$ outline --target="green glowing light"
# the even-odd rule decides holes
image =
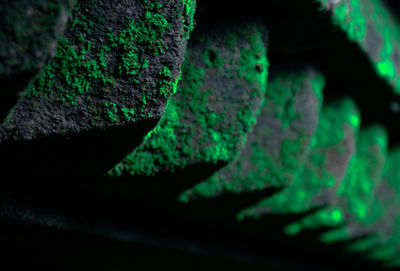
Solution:
[[[353,127],[359,127],[360,123],[360,119],[359,116],[355,115],[351,115],[350,118],[350,122]]]
[[[331,213],[333,221],[337,224],[338,223],[343,222],[343,214],[341,210],[339,209],[334,209]]]

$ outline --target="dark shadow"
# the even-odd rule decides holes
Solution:
[[[142,142],[144,135],[156,126],[157,120],[140,123],[136,123],[131,126],[119,127],[95,131],[68,136],[56,136],[39,139],[6,143],[0,145],[0,178],[3,180],[7,178],[16,179],[53,176],[61,179],[66,176],[102,176],[107,170],[111,168],[125,157],[129,153]]]
[[[384,0],[384,2],[386,5],[397,18],[399,19],[400,13],[400,2],[396,0]]]
[[[0,95],[0,125],[4,119],[8,114],[10,110],[15,105],[18,100],[20,94],[27,86],[32,78],[36,75],[37,71],[30,71],[32,72],[27,72],[19,74],[13,75],[0,75],[0,90],[1,88]]]

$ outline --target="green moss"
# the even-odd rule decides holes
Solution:
[[[331,189],[334,185],[342,181],[339,177],[335,177],[334,172],[331,171],[328,156],[337,150],[338,146],[342,146],[346,145],[345,131],[349,114],[357,114],[355,107],[349,107],[349,103],[347,100],[336,106],[329,106],[325,108],[319,121],[317,130],[311,144],[308,156],[302,168],[289,186],[282,191],[260,202],[254,206],[240,213],[238,217],[241,219],[247,216],[258,216],[263,213],[297,213],[306,211],[319,206],[312,199],[321,194],[323,191]],[[300,227],[296,223],[296,229]],[[354,136],[354,133],[348,136]],[[294,143],[288,143],[289,146]],[[296,232],[300,232],[299,228]]]
[[[105,60],[109,48],[105,46],[97,54],[98,58],[91,58],[90,55],[94,49],[90,40],[86,40],[82,34],[79,34],[79,44],[75,44],[63,36],[59,38],[56,54],[51,63],[45,66],[42,72],[34,82],[27,90],[25,95],[28,97],[43,97],[56,96],[56,99],[62,103],[69,102],[73,105],[77,105],[78,101],[77,96],[88,93],[92,85],[96,80],[100,80],[105,86],[112,86],[115,82],[104,74],[100,66],[106,65]],[[71,21],[72,26],[82,33],[88,34],[93,24],[82,14],[78,12],[78,5],[74,11]]]
[[[174,151],[180,143],[177,138],[172,127],[179,126],[179,113],[178,113],[172,98],[168,102],[164,114],[164,116],[154,130],[148,133],[143,142],[147,142],[146,147],[142,146],[126,157],[124,162],[117,165],[112,171],[112,175],[119,176],[128,170],[128,173],[132,175],[138,175],[142,174],[151,176],[155,172],[154,168],[158,163],[162,163],[171,166],[169,167],[179,166],[177,152]]]
[[[97,91],[98,87],[105,92],[116,91],[116,80],[121,78],[127,81],[135,87],[142,83],[140,79],[144,71],[148,69],[151,58],[161,55],[168,49],[164,40],[164,36],[172,26],[159,11],[163,9],[163,4],[143,1],[143,12],[141,16],[134,20],[128,16],[122,19],[126,25],[119,31],[114,31],[110,28],[105,39],[100,39],[101,43],[96,40],[96,44],[92,44],[91,36],[94,25],[105,21],[99,19],[95,22],[88,18],[78,5],[75,9],[69,21],[69,30],[78,38],[70,40],[63,36],[59,40],[56,55],[26,92],[26,97],[31,97],[57,100],[61,103],[68,103],[75,106],[84,103],[88,94],[92,91]],[[158,95],[154,95],[153,91],[144,86],[138,100],[135,104],[135,110],[117,105],[111,110],[106,105],[104,113],[106,118],[115,123],[125,120],[135,121],[139,117],[148,117],[150,113],[146,112],[145,108],[148,102],[160,97],[167,98],[176,93],[179,76],[173,76],[169,67],[165,66],[159,71],[160,79],[154,87],[158,88]],[[190,12],[194,12],[194,3],[188,4],[193,6]],[[110,102],[105,98],[104,105]],[[114,78],[116,69],[118,78]]]
[[[289,118],[288,123],[296,122],[300,117],[299,108],[294,109],[295,101],[288,102],[288,100],[298,100],[297,94],[309,91],[315,95],[314,99],[320,99],[321,90],[324,86],[322,76],[307,72],[301,72],[296,74],[282,75],[274,79],[269,85],[265,101],[260,113],[257,124],[247,138],[247,143],[241,154],[235,161],[224,168],[205,181],[186,191],[181,195],[180,199],[185,202],[196,197],[211,197],[230,192],[237,193],[262,189],[266,187],[278,187],[287,184],[292,177],[296,175],[304,155],[308,147],[313,131],[307,136],[298,131],[296,135],[288,134],[279,141],[275,140],[279,131],[272,130],[278,126],[282,131],[287,131],[285,118]],[[319,105],[317,101],[313,115],[319,114]],[[293,117],[284,111],[293,111]],[[321,84],[310,84],[314,81],[322,82]],[[280,149],[274,150],[279,143]]]
[[[78,29],[83,33],[87,34],[91,34],[91,30],[93,26],[93,21],[89,20],[85,15],[79,12],[79,5],[76,5],[73,11],[75,15],[72,19],[71,22],[72,28]]]
[[[97,59],[88,59],[86,57],[91,50],[91,44],[89,41],[81,45],[79,49],[75,49],[69,40],[62,36],[59,40],[56,54],[51,63],[44,68],[42,72],[32,85],[31,84],[26,93],[26,97],[38,97],[56,95],[58,100],[62,102],[69,101],[73,104],[77,102],[75,96],[86,93],[89,91],[93,81],[99,79],[107,86],[112,85],[113,81],[107,78],[103,73]],[[68,87],[68,90],[63,88]]]
[[[358,140],[357,150],[358,154],[356,158],[357,160],[353,163],[349,173],[338,191],[338,196],[346,199],[347,203],[347,209],[360,223],[367,222],[367,217],[373,198],[375,189],[381,180],[384,162],[387,154],[387,135],[384,129],[376,126],[362,132]]]
[[[125,158],[123,162],[118,164],[112,171],[111,175],[118,176],[127,171],[131,175],[154,175],[158,170],[159,165],[164,165],[167,169],[173,171],[175,167],[181,168],[186,164],[180,164],[178,159],[180,153],[176,151],[180,145],[186,146],[190,146],[189,137],[183,138],[183,142],[179,140],[175,134],[175,130],[183,130],[190,134],[190,130],[183,127],[180,118],[179,103],[174,96],[168,102],[163,116],[156,128],[147,134],[141,146]],[[204,69],[198,69],[190,63],[185,62],[183,65],[183,80],[188,83],[185,92],[189,95],[195,93],[203,82]],[[185,148],[183,151],[189,154],[194,154]],[[165,74],[170,74],[168,69],[164,69]]]
[[[115,103],[109,102],[104,102],[104,104],[107,108],[107,115],[111,122],[118,122],[119,120],[117,105]]]
[[[160,94],[166,97],[173,96],[176,92],[178,83],[181,78],[181,74],[174,80],[176,81],[171,81],[172,79],[172,75],[170,69],[166,67],[163,67],[165,68],[161,71],[159,73],[162,79],[161,79],[159,83],[160,87]]]
[[[183,18],[184,28],[184,32],[183,37],[184,39],[188,39],[189,37],[189,35],[193,30],[195,26],[194,17],[195,12],[196,8],[196,0],[182,0],[185,10],[185,15],[187,15]]]
[[[398,182],[400,174],[399,168],[400,156],[400,150],[397,148],[391,151],[386,162],[383,180],[374,196],[373,201],[366,218],[363,219],[365,227],[373,234],[369,237],[359,241],[357,241],[350,245],[349,250],[354,251],[365,252],[371,259],[382,260],[391,265],[396,265],[396,261],[400,246],[400,183]]]
[[[196,0],[183,0],[179,3],[182,5],[182,9],[184,9],[179,13],[180,15],[180,19],[182,22],[182,38],[186,40],[189,39],[190,34],[193,30],[195,26],[195,22],[194,17],[196,9]],[[147,0],[138,0],[149,10],[155,11],[159,10],[162,6],[162,4],[157,2],[155,3],[151,1]],[[156,23],[160,25],[166,25],[167,22],[161,18],[154,17],[150,15],[148,16],[153,18],[155,22]]]
[[[320,237],[322,241],[328,243],[340,240],[346,240],[352,237],[363,234],[363,231],[355,232],[349,230],[356,225],[361,229],[370,227],[376,220],[373,203],[375,196],[375,192],[382,178],[383,168],[385,161],[387,145],[387,136],[383,128],[378,126],[374,126],[362,131],[357,139],[357,150],[356,154],[350,161],[346,176],[337,188],[335,197],[328,202],[328,207],[312,214],[297,222],[300,227],[310,229],[321,227],[338,226],[347,223],[343,227],[333,230],[327,232]],[[336,211],[339,215],[334,215]],[[325,177],[322,181],[326,182]]]
[[[172,26],[161,14],[154,12],[152,6],[145,5],[146,11],[143,19],[135,21],[127,16],[127,24],[125,29],[116,35],[113,32],[109,33],[109,37],[111,42],[111,47],[120,52],[121,61],[118,67],[119,73],[122,75],[138,75],[147,61],[142,57],[145,53],[145,51],[150,51],[153,56],[157,56],[163,53],[167,48],[162,38],[163,34]]]
[[[244,95],[248,95],[245,91],[255,91],[260,97],[265,90],[265,79],[260,77],[266,76],[267,65],[261,66],[261,70],[254,73],[253,84],[248,84],[244,78],[245,74],[238,78],[233,79],[231,75],[236,75],[236,70],[243,67],[237,64],[245,62],[242,58],[246,58],[249,63],[246,72],[253,72],[257,64],[267,63],[264,48],[260,34],[253,28],[251,33],[258,36],[258,41],[254,40],[250,43],[248,39],[237,39],[237,48],[247,48],[240,52],[240,61],[232,58],[233,53],[220,44],[223,36],[214,41],[214,37],[205,38],[201,46],[188,50],[182,68],[182,78],[177,95],[172,98],[168,105],[168,109],[154,131],[146,137],[146,141],[123,161],[112,171],[111,175],[129,174],[134,175],[154,175],[161,171],[171,172],[185,167],[189,164],[201,162],[214,163],[231,160],[237,155],[238,146],[243,145],[242,139],[255,121],[255,110],[249,105],[229,104],[224,100],[229,98],[229,88],[214,89],[215,84],[212,80],[218,75],[222,74],[231,85],[241,91]],[[223,65],[210,66],[203,61],[204,52],[203,48],[212,48],[223,58],[232,59],[228,66],[225,60]],[[161,88],[172,93],[176,92],[176,86],[162,82]],[[171,77],[171,71],[165,67],[160,73],[160,77],[167,79]],[[235,117],[227,115],[230,111]],[[251,34],[246,31],[246,38]],[[249,49],[242,44],[250,45]],[[142,161],[147,161],[145,167]],[[241,83],[240,88],[235,85]],[[210,46],[215,42],[215,46]]]

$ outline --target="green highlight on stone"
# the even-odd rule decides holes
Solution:
[[[171,26],[161,14],[154,12],[155,4],[150,5],[146,3],[145,7],[146,11],[143,18],[135,21],[127,16],[126,21],[126,27],[119,33],[115,33],[111,30],[107,33],[108,43],[99,48],[92,45],[92,41],[86,40],[85,36],[90,35],[94,22],[78,12],[80,6],[76,7],[71,19],[73,27],[80,32],[79,44],[72,42],[65,37],[59,39],[57,51],[53,61],[43,69],[43,71],[31,87],[26,92],[27,97],[33,96],[37,97],[53,95],[58,96],[58,100],[63,103],[68,102],[76,106],[80,100],[78,96],[89,92],[94,82],[100,80],[104,88],[115,88],[115,79],[101,67],[108,67],[108,59],[112,51],[117,51],[119,55],[119,63],[117,68],[121,76],[132,76],[132,84],[137,84],[140,73],[147,68],[148,60],[143,58],[144,50],[150,51],[155,56],[162,54],[167,48],[162,38],[164,34]],[[174,87],[175,83],[168,68],[164,67],[160,72],[165,77],[160,83],[161,95],[168,96],[174,94]],[[145,100],[151,98],[144,95],[143,106],[145,106]],[[56,83],[55,77],[65,84]],[[111,122],[115,122],[115,118],[111,118]],[[107,115],[112,114],[107,109]],[[159,2],[157,8],[162,6]]]
[[[344,178],[348,168],[348,162],[353,157],[355,150],[355,137],[358,129],[358,125],[354,125],[354,118],[359,119],[358,111],[354,104],[351,100],[346,99],[337,104],[328,106],[323,109],[316,132],[309,147],[306,158],[299,171],[292,183],[280,192],[239,213],[238,218],[242,219],[247,216],[258,217],[263,214],[272,213],[286,214],[287,213],[300,213],[311,210],[329,203],[334,200],[335,194]],[[339,210],[333,210],[330,215],[335,222],[340,222],[342,219],[342,215]],[[298,224],[294,224],[288,227],[288,231],[292,233],[300,231]],[[294,228],[299,230],[293,231],[289,230]]]
[[[0,129],[2,140],[13,140],[71,134],[124,126],[136,127],[140,124],[151,123],[161,118],[168,99],[176,93],[185,51],[190,32],[194,27],[195,1],[171,0],[141,0],[135,1],[121,0],[116,4],[106,4],[99,0],[79,1],[68,20],[66,29],[58,41],[58,45],[55,56],[25,91]]]
[[[334,2],[327,0],[316,0],[325,8],[331,10],[333,23],[339,26],[348,35],[349,39],[357,43],[368,56],[373,64],[378,74],[389,82],[397,93],[400,94],[400,24],[382,0],[343,0]]]
[[[369,236],[361,240],[352,243],[349,247],[349,251],[363,252],[369,258],[377,260],[384,261],[385,265],[392,266],[400,266],[400,262],[398,262],[398,255],[400,251],[400,171],[399,167],[400,159],[400,149],[396,148],[390,151],[385,165],[383,177],[378,189],[375,191],[373,203],[366,219],[367,223],[364,228],[366,232]]]
[[[325,202],[326,207],[307,216],[300,221],[296,222],[297,226],[303,229],[315,229],[319,227],[340,227],[327,232],[321,236],[321,240],[326,243],[348,240],[352,238],[362,236],[372,232],[372,227],[376,221],[374,217],[374,201],[376,197],[376,192],[381,182],[384,171],[387,153],[387,134],[383,128],[375,125],[361,131],[357,138],[357,147],[355,155],[350,160],[346,175],[343,180],[333,194],[332,193],[329,201]]]
[[[266,81],[268,64],[263,36],[266,32],[257,24],[252,24],[240,25],[220,30],[207,35],[199,34],[190,40],[182,68],[181,80],[178,86],[176,95],[168,102],[164,115],[154,130],[147,135],[142,144],[109,172],[110,176],[133,175],[140,175],[153,176],[160,172],[171,172],[200,163],[215,163],[232,161],[238,154],[244,143],[247,135],[254,124],[266,90]],[[163,71],[167,76],[169,71]]]
[[[314,134],[317,125],[320,108],[322,101],[322,90],[324,86],[324,79],[320,74],[311,69],[306,69],[296,73],[283,73],[270,81],[265,100],[255,126],[247,138],[245,147],[235,161],[225,167],[203,182],[186,191],[180,196],[180,200],[185,202],[200,197],[212,197],[227,193],[237,193],[275,187],[280,187],[290,184],[297,173],[306,155],[311,139]]]

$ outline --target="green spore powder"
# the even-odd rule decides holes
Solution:
[[[246,28],[237,33],[233,32],[238,36],[234,50],[241,48],[239,59],[233,59],[228,62],[226,58],[230,58],[235,55],[223,45],[223,35],[219,45],[215,45],[212,37],[204,39],[203,44],[208,44],[200,50],[188,48],[186,55],[186,60],[182,66],[182,79],[176,95],[171,99],[161,120],[155,129],[147,135],[144,142],[113,169],[108,173],[113,176],[119,176],[124,174],[135,175],[154,175],[161,171],[173,172],[186,166],[194,161],[213,163],[232,160],[237,154],[237,147],[244,144],[243,139],[255,122],[256,117],[251,108],[241,108],[236,110],[231,104],[225,108],[213,108],[221,103],[224,96],[218,92],[229,91],[209,88],[213,84],[207,81],[214,76],[222,73],[225,78],[237,84],[244,81],[248,85],[241,85],[251,93],[257,93],[261,98],[266,88],[266,80],[268,64],[264,45],[262,41],[261,34],[256,28]],[[220,57],[222,64],[210,66],[202,61],[205,50],[212,47]],[[236,69],[231,70],[227,69],[236,65],[242,69],[244,68],[238,64],[245,62],[249,68],[242,76],[231,80],[232,73],[236,73]],[[226,114],[231,110],[237,114],[235,118],[236,124],[232,125],[228,123]],[[254,77],[250,85],[246,78],[250,72]],[[163,70],[163,76],[169,77],[169,70]],[[259,64],[261,69],[254,68]],[[244,41],[248,46],[241,45]]]
[[[349,39],[358,43],[361,48],[365,51],[373,63],[378,74],[389,81],[395,89],[396,93],[400,93],[400,68],[398,65],[400,54],[400,26],[397,20],[385,6],[384,1],[378,0],[370,0],[366,1],[358,0],[341,0],[334,4],[327,0],[316,0],[326,8],[332,8],[333,22],[348,34]],[[376,37],[380,37],[380,43],[376,45],[377,40]]]
[[[186,191],[180,196],[180,200],[186,202],[196,197],[212,197],[228,192],[239,193],[245,191],[250,191],[262,189],[268,186],[273,186],[278,187],[287,183],[291,176],[295,175],[299,168],[302,154],[305,152],[311,137],[314,131],[308,136],[300,134],[296,139],[287,135],[281,142],[281,148],[277,150],[278,154],[272,153],[271,146],[264,144],[271,141],[271,137],[275,137],[279,131],[273,131],[269,129],[269,125],[276,126],[270,123],[270,118],[278,123],[281,130],[286,131],[289,125],[301,118],[300,111],[297,111],[296,105],[299,95],[304,95],[305,89],[312,93],[310,99],[306,96],[308,101],[313,99],[318,101],[314,111],[309,113],[314,116],[318,115],[324,81],[321,75],[310,72],[301,72],[296,74],[284,74],[274,79],[269,85],[265,100],[259,116],[257,124],[249,135],[247,139],[246,145],[240,156],[233,162],[215,174],[207,180]]]
[[[282,214],[289,213],[300,213],[319,206],[313,202],[313,198],[327,190],[329,190],[342,181],[340,177],[336,177],[334,172],[329,169],[329,157],[334,151],[339,152],[341,147],[344,147],[346,138],[345,133],[346,127],[351,127],[349,119],[359,115],[354,103],[347,99],[335,106],[327,106],[321,115],[315,135],[310,146],[310,150],[304,164],[297,175],[289,186],[282,191],[260,202],[255,206],[241,212],[238,217],[242,219],[246,216],[251,216],[258,217],[263,213],[278,213]],[[301,230],[298,223],[289,227],[288,231],[292,234]],[[357,125],[353,130],[359,129]],[[354,136],[355,131],[349,135]]]

